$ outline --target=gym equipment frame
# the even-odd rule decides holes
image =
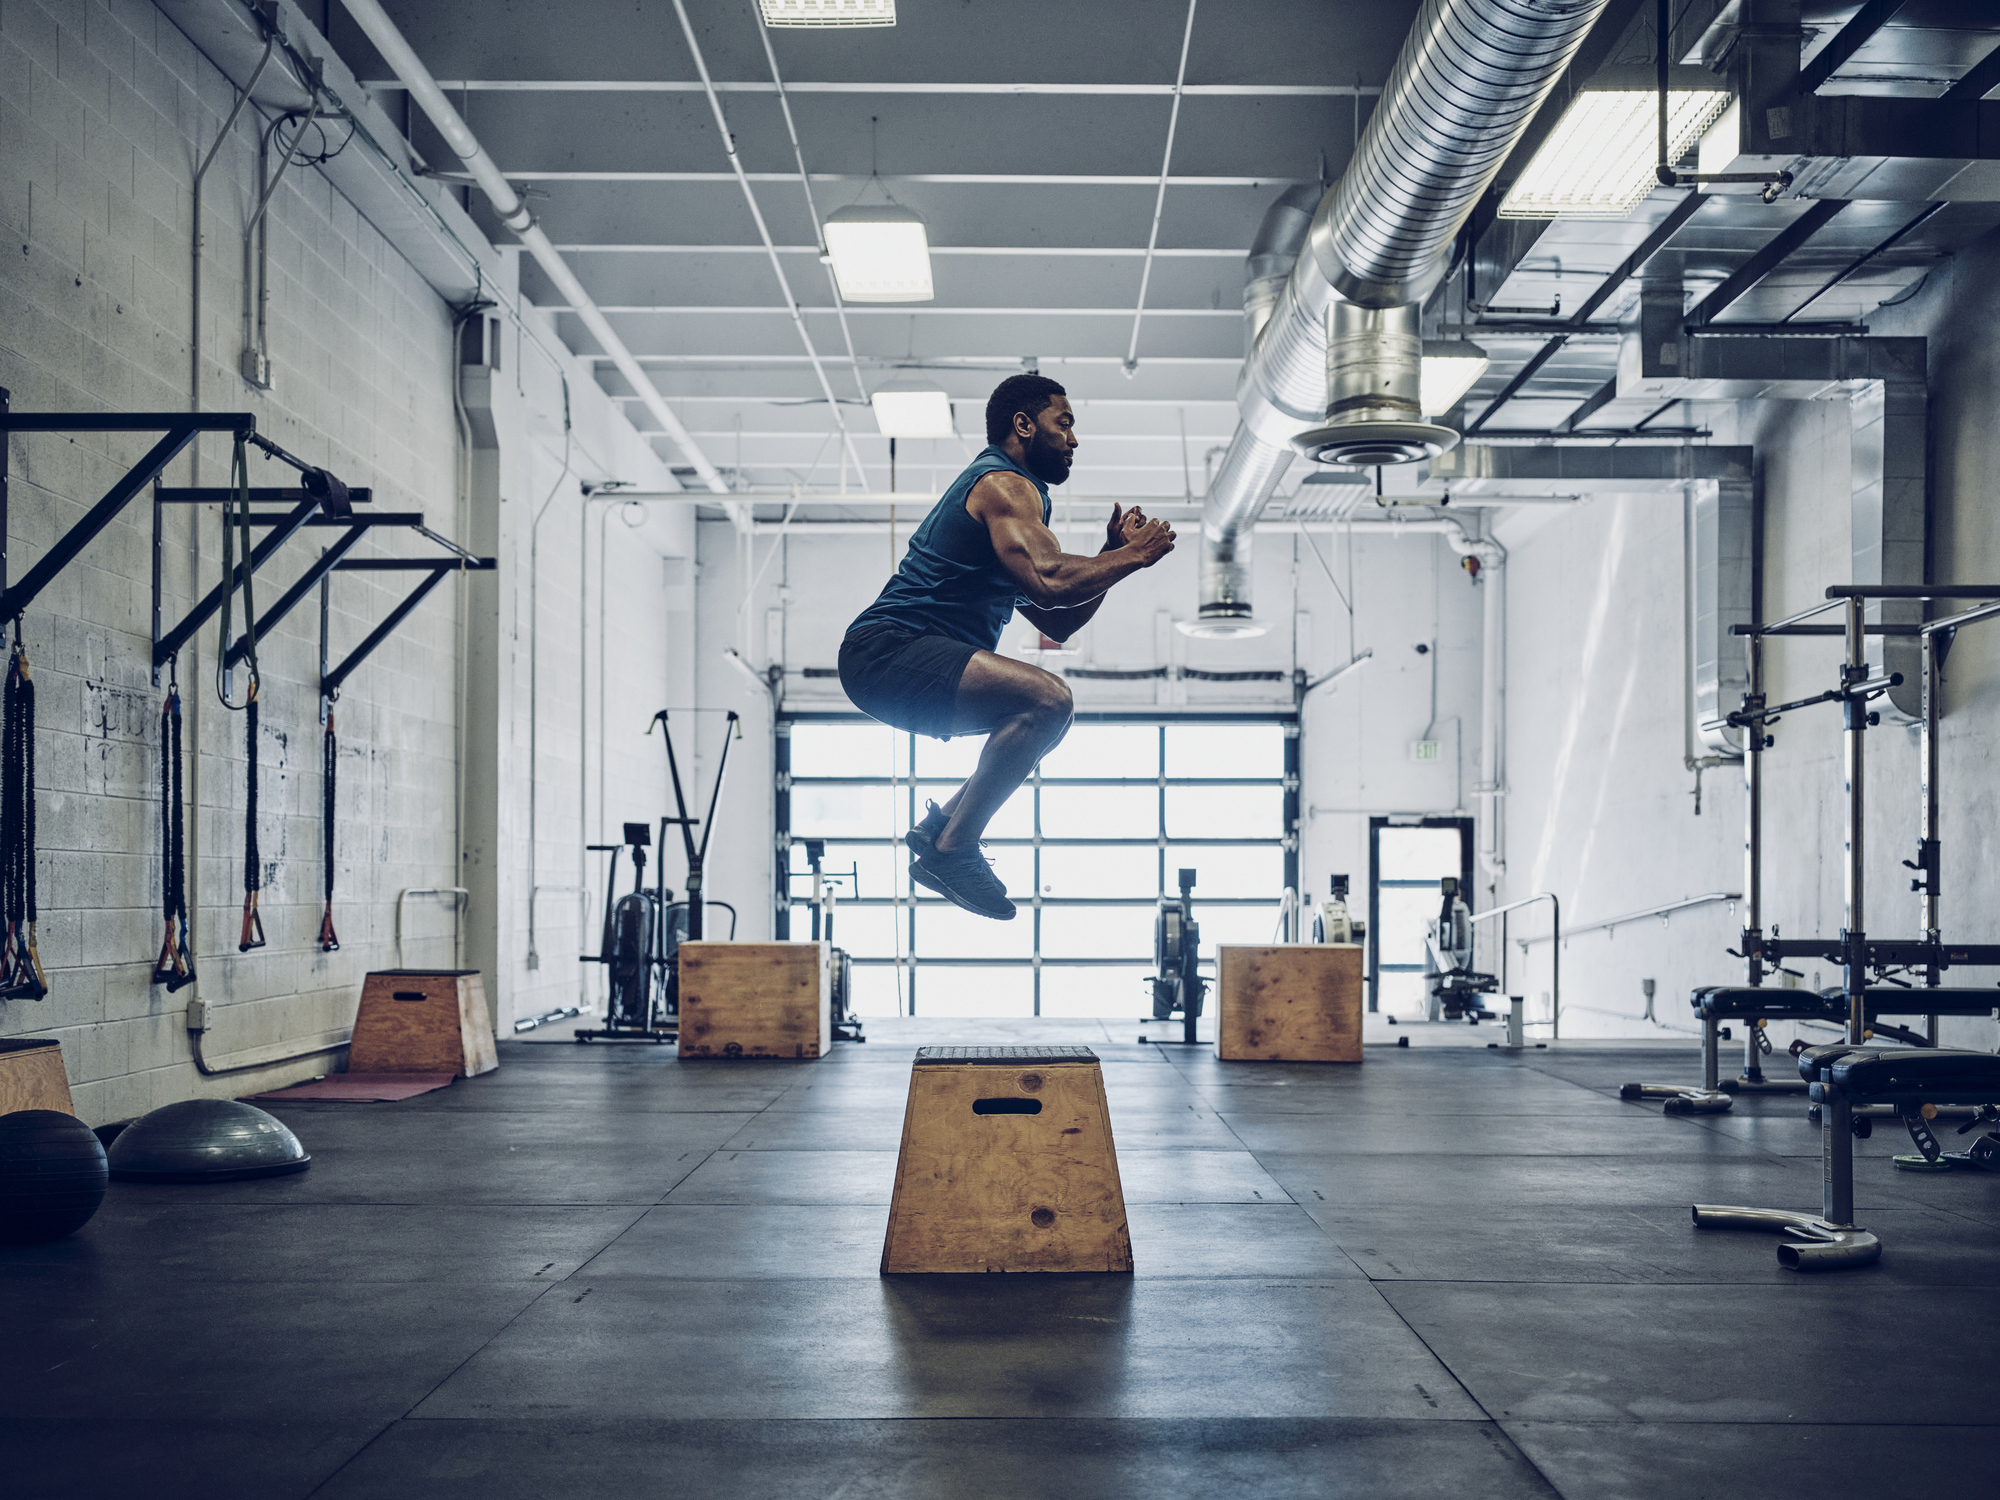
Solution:
[[[1791,1019],[1840,1023],[1847,1019],[1847,986],[1819,993],[1763,987],[1767,973],[1785,972],[1784,957],[1816,957],[1842,964],[1845,952],[1836,940],[1788,940],[1762,931],[1762,851],[1763,757],[1773,744],[1766,731],[1784,712],[1844,700],[1841,688],[1793,702],[1768,706],[1763,685],[1763,637],[1843,635],[1846,626],[1806,622],[1848,600],[2000,597],[2000,589],[1933,586],[1836,586],[1828,590],[1829,602],[1770,624],[1732,626],[1732,633],[1746,638],[1748,672],[1742,707],[1706,728],[1725,724],[1745,731],[1743,762],[1745,790],[1743,925],[1740,947],[1728,951],[1746,963],[1743,986],[1707,986],[1694,991],[1689,1002],[1702,1026],[1702,1078],[1699,1085],[1628,1083],[1620,1089],[1625,1100],[1661,1100],[1668,1114],[1715,1113],[1730,1109],[1733,1096],[1755,1093],[1806,1094],[1807,1082],[1765,1078],[1760,1058],[1770,1050],[1765,1021]],[[1939,929],[1938,822],[1936,639],[1941,633],[1948,643],[1957,628],[2000,611],[1995,605],[1921,625],[1863,625],[1864,634],[1919,636],[1924,683],[1921,720],[1922,830],[1917,861],[1904,863],[1924,877],[1912,886],[1925,892],[1925,943],[1936,964],[1924,960],[1924,988],[1884,985],[1866,988],[1864,1027],[1915,1045],[1936,1045],[1938,1015],[1986,1015],[1994,1008],[1983,991],[1939,988],[1939,971],[1951,963],[2000,965],[2000,945],[1942,945]],[[1741,1020],[1745,1029],[1742,1071],[1735,1079],[1720,1078],[1720,1038],[1728,1020]],[[1924,1035],[1876,1023],[1879,1016],[1925,1016]],[[1886,967],[1911,967],[1907,943],[1879,956]],[[1877,692],[1901,682],[1899,674],[1879,680]]]
[[[1820,1107],[1824,1192],[1820,1214],[1702,1204],[1691,1209],[1696,1227],[1759,1229],[1789,1236],[1778,1248],[1780,1263],[1798,1271],[1872,1265],[1882,1253],[1879,1238],[1854,1226],[1853,1140],[1870,1128],[1855,1107],[1870,1103],[1895,1109],[1928,1162],[1940,1154],[1926,1124],[1938,1105],[1981,1106],[2000,1101],[2000,1056],[1936,1047],[1936,1014],[1989,1013],[2000,1004],[2000,989],[1941,989],[1940,974],[1954,965],[2000,966],[2000,944],[1946,945],[1939,928],[1938,791],[1938,636],[2000,614],[2000,586],[1942,585],[1830,586],[1825,603],[1772,624],[1733,627],[1753,641],[1752,693],[1730,721],[1748,730],[1747,780],[1752,850],[1746,901],[1758,900],[1755,854],[1764,729],[1782,713],[1819,703],[1840,702],[1844,721],[1844,925],[1838,938],[1766,939],[1758,928],[1755,905],[1748,906],[1743,951],[1754,985],[1766,961],[1813,957],[1842,966],[1846,1041],[1801,1051],[1798,1065],[1812,1101]],[[1912,633],[1920,637],[1922,819],[1914,889],[1923,893],[1924,937],[1914,940],[1871,940],[1866,933],[1864,837],[1866,731],[1880,720],[1867,704],[1901,681],[1900,674],[1870,674],[1867,636]],[[1761,702],[1754,643],[1767,635],[1837,633],[1845,638],[1839,686],[1818,696],[1768,708]],[[1869,599],[1934,600],[1939,598],[1986,600],[1974,608],[1919,625],[1867,625]],[[1876,1011],[1931,1016],[1925,1038],[1902,1034],[1918,1047],[1894,1050],[1864,1047]],[[1887,987],[1891,972],[1921,969],[1924,988]],[[1813,617],[1837,607],[1845,612],[1843,627],[1807,625]]]
[[[581,961],[605,964],[610,978],[604,1026],[577,1028],[572,1034],[579,1045],[596,1039],[664,1043],[678,1040],[677,1005],[669,992],[669,927],[674,911],[686,911],[685,903],[670,903],[664,881],[664,860],[656,864],[655,886],[648,890],[645,880],[646,850],[652,843],[651,830],[646,822],[625,822],[620,844],[586,846],[587,852],[610,852],[599,954],[581,956]],[[621,899],[616,891],[619,854],[631,848],[635,881],[631,892]],[[661,818],[659,831],[662,848],[669,819]]]

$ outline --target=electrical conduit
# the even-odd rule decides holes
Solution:
[[[683,453],[709,491],[726,494],[730,487],[665,401],[637,361],[484,150],[401,33],[375,0],[343,0],[345,7],[484,192],[504,226],[513,232],[553,283],[571,311],[576,314],[655,419]]]

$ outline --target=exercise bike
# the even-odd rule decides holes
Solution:
[[[1178,1044],[1196,1045],[1198,1024],[1208,985],[1199,975],[1199,926],[1192,914],[1191,892],[1196,882],[1196,870],[1183,867],[1177,871],[1179,896],[1161,896],[1156,913],[1155,934],[1156,977],[1149,981],[1152,995],[1152,1015],[1146,1019],[1164,1021],[1180,1016],[1184,1030]],[[1172,1044],[1172,1040],[1141,1035],[1141,1043]]]
[[[668,980],[671,955],[686,932],[686,904],[670,902],[662,865],[654,888],[646,888],[645,872],[652,831],[644,822],[625,822],[621,844],[587,846],[591,852],[611,852],[599,954],[581,956],[581,961],[607,965],[609,986],[604,1027],[576,1029],[573,1036],[580,1045],[596,1039],[664,1042],[677,1039],[677,1009]],[[632,890],[620,898],[616,893],[619,856],[630,847],[634,872]],[[662,837],[668,820],[662,819]]]

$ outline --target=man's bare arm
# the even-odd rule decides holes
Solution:
[[[1041,496],[1033,484],[1016,473],[993,473],[980,480],[968,498],[967,511],[986,526],[1000,561],[1020,584],[1022,594],[1041,610],[1068,610],[1091,602],[1119,580],[1158,561],[1174,548],[1174,531],[1162,522],[1148,521],[1128,533],[1123,546],[1091,557],[1064,553],[1054,533],[1043,523]]]
[[[1024,605],[1019,612],[1044,635],[1059,642],[1066,642],[1094,616],[1105,596],[1101,594],[1081,604],[1059,609],[1048,609]],[[1116,503],[1107,524],[1105,544],[1099,554],[1116,550],[1124,545],[1126,534],[1144,524],[1146,518],[1136,505],[1128,511]]]

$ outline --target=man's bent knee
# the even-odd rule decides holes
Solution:
[[[1025,705],[1026,711],[1038,724],[1053,732],[1059,733],[1067,728],[1074,714],[1073,693],[1065,680],[1037,669],[1037,679]]]

